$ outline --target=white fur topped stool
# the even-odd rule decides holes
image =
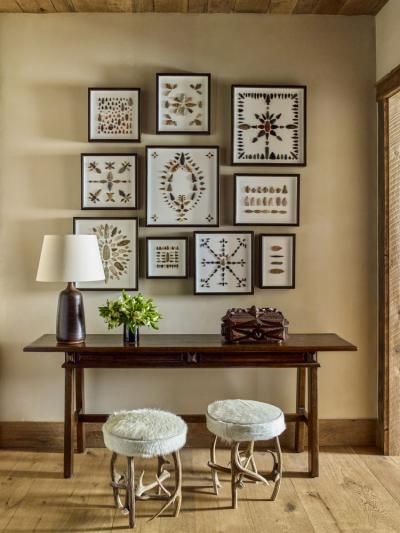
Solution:
[[[279,436],[286,428],[283,412],[277,407],[269,404],[256,401],[235,399],[212,402],[208,407],[206,417],[208,430],[215,435],[211,446],[209,466],[212,470],[212,477],[215,494],[218,494],[219,482],[217,472],[231,473],[232,507],[237,509],[237,489],[244,487],[244,479],[249,479],[253,481],[259,481],[268,485],[270,481],[274,482],[274,488],[272,493],[271,500],[275,500],[279,491],[282,475],[282,454],[279,440]],[[268,450],[273,459],[273,466],[271,472],[261,475],[257,470],[254,455],[254,441],[274,439],[275,451]],[[231,453],[230,468],[216,463],[216,447],[218,438],[231,443]],[[239,448],[243,443],[248,443],[244,450]]]
[[[170,505],[175,504],[174,517],[178,516],[181,505],[182,470],[179,451],[186,443],[187,425],[178,415],[155,409],[137,409],[130,411],[122,411],[111,415],[103,426],[103,434],[106,447],[112,451],[111,468],[112,487],[116,506],[129,516],[129,528],[135,527],[135,500],[164,500],[165,504],[153,518],[160,516]],[[155,482],[143,485],[144,470],[135,485],[134,457],[140,457],[145,458],[158,457],[158,468]],[[169,462],[164,457],[171,453],[174,464],[175,486],[171,493],[163,483],[171,476],[165,466]],[[119,454],[127,457],[127,473],[121,474],[116,471],[116,461]],[[120,491],[125,491],[125,503],[121,501]]]

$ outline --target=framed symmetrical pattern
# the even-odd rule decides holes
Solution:
[[[146,220],[146,226],[218,226],[219,220],[219,149],[215,146],[148,146],[146,150],[147,169]]]
[[[241,85],[232,87],[232,164],[249,165],[263,165],[304,166],[306,162],[306,86],[257,86]]]
[[[260,248],[259,256],[260,260],[259,272],[260,276],[260,288],[280,289],[285,288],[295,288],[295,258],[296,238],[296,234],[261,234],[259,238]]]
[[[140,142],[140,89],[136,88],[118,89],[120,88],[88,88],[89,107],[88,124],[88,138],[89,142]]]
[[[194,232],[194,294],[254,294],[253,271],[253,244],[254,236],[253,232]]]
[[[129,218],[123,218],[117,217],[113,218],[95,217],[88,218],[74,217],[73,222],[74,234],[95,234],[98,239],[100,254],[102,259],[105,275],[105,281],[87,282],[82,282],[76,285],[83,290],[137,290],[138,286],[138,219],[133,217]]]
[[[119,154],[111,153],[103,154],[81,154],[81,209],[137,209],[137,158],[136,154]]]
[[[188,237],[146,237],[146,278],[188,278]]]
[[[234,174],[234,225],[270,225],[295,226],[299,225],[299,203],[300,199],[299,174],[280,175],[266,174]]]
[[[195,74],[169,73],[167,74],[157,74],[157,121],[156,130],[158,134],[175,134],[179,133],[202,134],[210,134],[210,74]]]

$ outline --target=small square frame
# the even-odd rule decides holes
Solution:
[[[296,234],[291,233],[287,234],[282,233],[280,234],[272,233],[274,234],[259,234],[259,287],[262,289],[295,289],[296,268]],[[276,285],[267,284],[269,283],[265,279],[264,273],[265,253],[265,242],[267,239],[278,240],[287,239],[292,242],[290,250],[291,254],[290,269],[290,278],[291,282],[286,284],[280,283]],[[281,276],[278,272],[276,275]]]
[[[151,279],[187,279],[189,276],[189,241],[187,236],[185,237],[164,236],[162,237],[146,237],[146,278]],[[151,241],[180,241],[184,243],[184,257],[183,261],[184,273],[181,275],[155,275],[150,273],[150,269],[151,261],[150,254],[151,250],[150,247]]]

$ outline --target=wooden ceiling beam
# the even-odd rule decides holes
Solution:
[[[297,0],[271,0],[271,3],[269,8],[268,13],[273,14],[292,14],[296,6],[297,2]]]
[[[359,15],[364,12],[368,12],[368,14],[375,15],[381,10],[388,1],[389,0],[347,0],[344,5],[340,10],[339,14],[344,15]]]
[[[236,0],[235,4],[234,9],[236,13],[266,13],[270,10],[271,0]]]
[[[296,6],[295,7],[292,13],[295,14],[308,14],[313,13],[317,5],[319,0],[297,0]]]
[[[337,15],[343,7],[346,1],[347,0],[319,0],[312,13],[318,14],[331,15]]]

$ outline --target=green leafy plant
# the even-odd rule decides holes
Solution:
[[[144,326],[150,327],[154,329],[158,329],[158,322],[162,317],[151,298],[145,298],[140,292],[136,296],[132,296],[123,291],[118,299],[114,300],[107,300],[105,305],[99,307],[100,316],[103,317],[109,329],[113,329],[121,325],[126,325],[134,333],[136,328]]]

